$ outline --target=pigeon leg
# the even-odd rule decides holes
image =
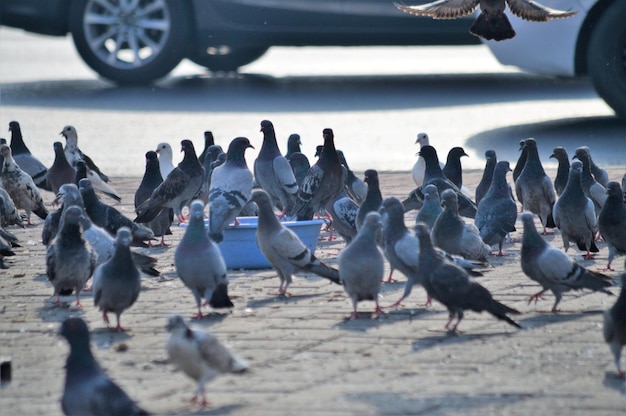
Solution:
[[[592,260],[594,259],[594,255],[589,252],[591,251],[587,250],[586,254],[582,257],[586,260]]]
[[[107,314],[107,311],[103,311],[103,319],[104,321],[107,325],[108,326],[110,322]]]
[[[399,300],[392,304],[387,306],[382,307],[385,308],[387,308],[385,309],[396,307],[400,305],[401,303],[405,298],[405,296],[402,296]]]
[[[379,315],[386,315],[386,313],[380,306],[377,300],[376,303],[375,313]],[[356,308],[355,311],[356,313]]]
[[[193,317],[191,318],[194,319],[199,320],[203,319],[203,315],[201,311],[201,307],[198,307],[198,313]]]
[[[78,307],[82,307],[82,305],[80,301],[80,297],[79,295],[80,293],[77,289],[76,294],[76,306]]]
[[[611,262],[609,262],[606,267],[602,268],[597,269],[600,271],[614,271],[616,270],[611,267]]]
[[[388,277],[387,280],[384,281],[384,283],[392,283],[397,281],[393,279],[392,278],[392,274],[393,276],[394,269],[391,269]]]
[[[555,302],[551,310],[552,313],[557,313],[560,311],[557,307],[562,298],[562,297],[561,293],[557,292],[555,292],[555,298],[556,296]]]
[[[547,289],[545,289],[533,295],[529,298],[528,303],[529,304],[534,300],[536,305],[539,299],[545,300],[544,299],[542,295],[546,290]]]
[[[117,321],[117,325],[114,330],[118,332],[126,332],[127,330],[125,328],[121,327],[120,322],[120,314],[116,314]]]
[[[350,320],[359,319],[359,317],[356,309],[356,307],[352,313],[349,318]]]

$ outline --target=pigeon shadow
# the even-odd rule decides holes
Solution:
[[[603,386],[614,390],[623,395],[626,395],[626,380],[619,378],[617,372],[607,371],[604,378],[603,382]]]
[[[524,318],[518,321],[519,324],[523,326],[524,329],[531,329],[540,328],[552,324],[560,324],[571,321],[577,320],[589,315],[598,315],[603,314],[603,310],[589,310],[591,311],[577,312],[573,312],[561,311],[557,313],[553,313],[550,311],[539,312],[535,311],[535,315],[530,317]]]
[[[245,407],[244,405],[240,404],[235,404],[231,405],[227,405],[215,408],[207,409],[200,409],[196,411],[191,411],[187,413],[178,413],[181,415],[192,415],[203,416],[222,415],[226,415],[231,414]]]
[[[74,300],[70,303],[61,301],[63,302],[59,305],[56,304],[56,298],[54,295],[53,297],[46,299],[43,306],[37,308],[37,316],[44,322],[55,322],[60,323],[71,317],[79,317],[85,314],[83,309],[74,305]]]
[[[195,317],[190,317],[189,322],[191,326],[196,326],[206,328],[221,322],[232,314],[232,310],[228,310],[224,312],[219,312],[212,310],[211,312],[204,315],[199,319]]]
[[[284,304],[294,304],[304,300],[315,298],[326,295],[329,293],[321,293],[317,294],[295,295],[283,296],[278,295],[262,299],[247,300],[246,307],[254,309],[264,307],[269,305]]]
[[[386,325],[394,324],[398,322],[409,321],[423,316],[427,314],[436,313],[443,313],[443,311],[434,311],[424,308],[406,309],[390,311],[383,314],[379,314],[372,312],[358,312],[359,319],[351,319],[351,317],[347,317],[333,325],[333,328],[338,329],[357,332],[364,332]]]
[[[93,342],[100,348],[110,348],[112,345],[121,343],[122,342],[131,339],[132,335],[128,332],[124,331],[125,332],[115,331],[106,327],[100,327],[91,330],[91,337]]]
[[[475,332],[469,333],[440,330],[439,335],[428,336],[419,338],[412,345],[413,352],[417,352],[425,350],[441,344],[462,344],[478,340],[484,340],[497,337],[509,337],[515,335],[518,331],[502,332],[493,332],[485,333]]]

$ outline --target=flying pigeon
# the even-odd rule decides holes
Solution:
[[[557,196],[560,196],[564,190],[567,184],[570,171],[570,166],[569,157],[565,148],[558,146],[553,149],[553,153],[549,157],[556,159],[558,163],[557,172],[555,178],[553,182],[554,186]]]
[[[62,409],[65,415],[88,416],[111,415],[148,415],[150,414],[141,408],[116,384],[107,376],[95,359],[90,349],[90,336],[87,324],[79,317],[70,317],[63,322],[59,329],[58,334],[66,339],[70,346],[70,350],[65,367],[66,371],[65,383],[61,403]]]
[[[610,265],[617,254],[626,254],[626,203],[623,198],[623,192],[618,182],[609,182],[607,192],[607,198],[599,214],[598,221],[599,230],[602,237],[607,244],[608,248],[608,263],[605,270],[613,270]]]
[[[380,188],[378,172],[373,169],[369,169],[364,172],[364,181],[367,185],[367,193],[365,199],[361,204],[357,214],[356,223],[357,231],[361,227],[368,213],[374,211],[378,211],[382,204],[383,197]]]
[[[354,173],[349,167],[344,154],[341,150],[337,150],[338,155],[341,163],[345,168],[347,173],[346,180],[345,188],[348,196],[359,205],[362,203],[366,196],[367,192],[367,186],[364,181],[357,177]]]
[[[226,265],[219,248],[207,235],[204,225],[204,204],[199,200],[194,200],[190,207],[190,213],[189,224],[175,252],[174,261],[177,273],[183,282],[191,291],[194,296],[198,310],[197,319],[201,319],[203,316],[201,311],[202,299],[214,309],[229,308],[234,306],[228,295],[227,290],[228,281]]]
[[[581,161],[575,160],[571,165],[566,186],[561,195],[554,205],[553,213],[554,221],[561,233],[565,250],[567,253],[571,241],[575,243],[581,251],[586,251],[585,259],[592,258],[591,252],[598,252],[595,242],[595,235],[598,231],[597,220],[593,203],[583,192],[581,175],[583,167]]]
[[[271,121],[264,119],[261,123],[261,131],[263,134],[263,143],[258,155],[254,163],[254,176],[257,184],[268,193],[272,201],[272,206],[279,206],[283,216],[293,209],[298,189],[298,185],[289,161],[281,154],[277,144],[274,127]]]
[[[223,239],[223,232],[226,227],[233,222],[238,225],[236,218],[250,198],[254,182],[252,173],[246,164],[245,151],[249,148],[255,149],[246,137],[237,137],[230,142],[226,157],[226,162],[214,170],[211,177],[211,185],[209,191],[209,237],[217,243],[221,243]]]
[[[585,195],[593,201],[596,212],[598,215],[607,197],[606,188],[594,179],[591,172],[590,155],[587,147],[580,147],[575,150],[573,158],[581,161],[583,165],[582,176],[582,184]]]
[[[621,379],[626,379],[626,374],[621,368],[621,353],[623,348],[626,344],[626,273],[621,274],[622,287],[619,296],[613,306],[604,312],[604,318],[603,335],[605,341],[609,346],[613,355],[618,374]]]
[[[12,156],[10,147],[5,144],[0,145],[0,153],[4,158],[4,163],[0,173],[0,183],[10,197],[17,209],[22,209],[26,211],[26,217],[28,225],[31,225],[30,217],[32,212],[42,219],[46,219],[48,212],[41,196],[31,176],[26,173],[17,165]]]
[[[66,141],[64,150],[68,161],[74,168],[79,160],[83,160],[89,169],[97,173],[103,181],[108,182],[109,180],[108,176],[101,172],[101,171],[95,164],[91,158],[83,153],[78,146],[78,136],[75,127],[69,125],[64,127],[60,134],[65,137]]]
[[[166,142],[162,142],[157,145],[156,152],[158,156],[159,162],[159,167],[161,175],[164,180],[166,179],[170,172],[174,170],[173,159],[173,152],[172,148],[170,144]]]
[[[347,177],[347,170],[341,163],[340,159],[335,147],[333,130],[326,127],[323,131],[324,142],[323,149],[317,162],[309,169],[300,189],[294,208],[289,216],[297,215],[298,220],[308,220],[312,219],[314,214],[323,210],[327,203],[334,198],[344,188]]]
[[[524,211],[521,216],[523,227],[523,234],[521,250],[521,267],[523,271],[530,279],[535,281],[542,286],[542,290],[530,297],[528,303],[542,298],[543,293],[550,289],[555,296],[555,302],[552,308],[553,313],[559,312],[557,307],[562,298],[562,293],[566,291],[588,289],[610,294],[607,288],[613,285],[610,278],[600,273],[589,270],[572,261],[567,254],[549,244],[538,232],[533,221],[533,214]]]
[[[424,188],[424,202],[416,216],[416,223],[421,222],[427,225],[430,230],[432,230],[436,220],[443,210],[441,206],[440,198],[437,189],[434,185],[430,184]]]
[[[539,158],[536,142],[533,138],[524,139],[524,144],[527,154],[527,158],[522,171],[515,182],[515,191],[518,199],[522,204],[523,211],[529,211],[539,216],[543,227],[543,233],[546,234],[546,228],[555,228],[552,211],[556,198],[552,182],[546,174]]]
[[[140,273],[133,261],[130,247],[132,236],[129,227],[120,227],[117,232],[113,257],[96,268],[93,277],[93,285],[94,303],[103,314],[104,321],[109,325],[108,312],[115,312],[117,321],[116,331],[126,331],[120,324],[121,313],[133,305],[137,299],[141,288]]]
[[[215,145],[214,137],[212,132],[210,131],[204,131],[204,147],[202,151],[198,157],[199,163],[204,166],[204,162],[209,148]]]
[[[0,186],[0,226],[4,227],[10,225],[16,225],[22,228],[24,228],[23,220],[16,207],[12,199],[5,189]],[[0,165],[0,169],[2,168]]]
[[[428,16],[434,19],[456,19],[471,14],[480,6],[480,13],[470,28],[470,33],[478,37],[488,40],[500,41],[513,38],[516,34],[505,12],[505,2],[512,14],[522,19],[535,22],[545,22],[549,20],[569,17],[575,15],[577,11],[563,11],[549,8],[531,0],[438,0],[433,2],[416,6],[406,6],[394,3],[396,7],[406,13],[421,16]]]
[[[357,228],[356,221],[359,208],[358,204],[352,199],[349,197],[344,189],[331,201],[326,206],[326,210],[331,218],[331,227],[340,234],[347,244],[350,244],[353,239],[357,234]]]
[[[30,152],[23,139],[20,124],[16,121],[11,121],[9,124],[9,131],[11,131],[11,139],[10,146],[13,158],[20,168],[33,178],[33,181],[40,189],[51,190],[47,184],[47,173],[48,169]]]
[[[464,311],[468,309],[477,312],[486,311],[498,319],[518,328],[522,327],[506,315],[511,314],[519,314],[520,312],[493,299],[491,293],[484,287],[470,279],[468,273],[462,268],[452,262],[435,250],[431,242],[428,228],[423,224],[416,224],[416,235],[420,244],[419,261],[423,284],[430,297],[442,303],[449,311],[449,320],[444,328],[455,333],[464,315]],[[454,318],[456,318],[456,323],[451,327]]]
[[[152,151],[148,151],[145,156],[146,160],[146,166],[144,175],[134,195],[134,205],[135,209],[144,202],[149,199],[153,192],[163,181],[159,168],[159,161],[156,152]],[[155,237],[161,237],[161,245],[165,247],[165,235],[172,235],[171,226],[174,214],[171,208],[168,210],[163,210],[151,221],[145,224],[153,233]]]
[[[376,305],[375,313],[382,314],[383,312],[378,303],[378,296],[384,271],[384,257],[377,243],[379,236],[382,231],[382,222],[379,212],[371,211],[366,216],[364,222],[354,240],[340,252],[338,259],[339,277],[344,285],[344,289],[351,299],[353,306],[352,319],[358,318],[357,305],[358,301],[369,300],[374,301]]]
[[[294,133],[289,136],[287,144],[287,152],[284,157],[288,160],[290,164],[298,185],[300,187],[304,178],[310,167],[310,162],[306,155],[301,150],[301,142],[300,135]]]
[[[205,384],[221,373],[232,373],[237,374],[244,373],[248,368],[248,363],[230,351],[213,335],[203,331],[191,329],[180,315],[171,315],[165,328],[171,333],[166,346],[170,361],[188,376],[197,382],[197,388],[191,401],[203,407],[209,405],[205,392]]]
[[[458,209],[458,198],[456,192],[451,189],[446,189],[441,195],[443,210],[436,220],[432,228],[431,235],[433,244],[448,253],[454,255],[460,255],[466,259],[487,262],[487,257],[491,252],[490,246],[484,242],[480,236],[479,229],[472,223],[466,223],[459,214]]]
[[[452,181],[460,190],[462,186],[462,172],[461,157],[468,156],[465,152],[463,148],[458,146],[450,149],[447,156],[446,163],[442,171],[445,177]]]
[[[494,150],[487,150],[485,153],[486,162],[481,179],[475,190],[475,201],[477,205],[478,205],[487,192],[492,182],[493,174],[497,161],[496,154]]]
[[[53,146],[55,157],[53,164],[48,170],[47,179],[48,184],[52,192],[56,195],[58,192],[61,185],[68,183],[74,183],[76,171],[68,162],[64,152],[62,142],[54,142]]]
[[[182,211],[183,207],[188,205],[201,187],[204,174],[204,170],[197,158],[193,144],[190,140],[182,140],[181,145],[184,156],[183,160],[177,166],[153,192],[150,198],[139,206],[136,210],[138,214],[134,221],[141,223],[146,223],[152,221],[162,210],[172,208],[175,214],[181,222],[185,220]]]
[[[83,237],[80,222],[83,212],[79,206],[70,206],[65,209],[61,216],[58,233],[47,249],[46,256],[46,273],[53,286],[57,304],[61,303],[59,295],[66,295],[76,292],[77,306],[81,306],[80,299],[80,292],[94,272],[97,260],[97,254]]]
[[[268,194],[262,190],[252,192],[251,200],[257,204],[259,210],[258,225],[256,236],[256,240],[259,248],[270,264],[276,271],[280,279],[279,295],[283,296],[288,293],[287,289],[292,282],[292,275],[300,271],[314,273],[335,283],[340,284],[338,271],[322,262],[307,248],[293,231],[283,225],[274,214],[272,204]]]

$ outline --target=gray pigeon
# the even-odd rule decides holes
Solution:
[[[585,195],[593,201],[597,215],[598,215],[607,197],[606,188],[594,179],[591,172],[590,157],[589,150],[585,147],[580,147],[576,149],[574,157],[573,158],[580,160],[583,165],[582,176],[582,184]]]
[[[48,213],[40,193],[37,188],[31,176],[25,172],[17,165],[12,156],[10,147],[5,144],[0,145],[0,153],[4,158],[4,163],[0,173],[0,184],[8,193],[16,208],[25,210],[26,214],[27,224],[31,225],[30,217],[32,212],[42,219],[46,218]]]
[[[626,273],[621,274],[622,287],[619,296],[613,306],[604,312],[604,319],[603,334],[605,342],[608,344],[613,355],[619,378],[626,379],[626,374],[621,368],[621,353],[623,348],[626,344]]]
[[[198,310],[196,318],[200,320],[203,316],[201,309],[203,298],[207,304],[216,309],[229,308],[234,306],[228,295],[227,288],[228,284],[227,269],[219,247],[208,237],[204,225],[204,205],[202,201],[196,200],[191,203],[190,209],[189,224],[175,252],[174,263],[178,275],[182,281],[191,291],[195,299]]]
[[[593,258],[590,252],[598,252],[595,242],[595,235],[598,230],[596,214],[593,203],[583,192],[581,176],[583,167],[581,162],[577,160],[572,162],[569,173],[567,185],[559,198],[554,205],[553,214],[555,223],[561,232],[565,250],[567,253],[571,241],[575,243],[581,251],[586,251],[585,259],[589,259]]]
[[[473,13],[480,5],[480,12],[470,28],[470,33],[478,37],[488,40],[500,41],[513,38],[516,34],[505,12],[505,5],[507,5],[512,14],[522,19],[535,22],[543,22],[553,19],[566,18],[574,15],[578,12],[556,10],[539,4],[532,0],[438,0],[433,2],[416,6],[407,6],[395,3],[396,7],[406,13],[421,16],[428,16],[434,19],[456,19]]]
[[[351,318],[358,319],[357,306],[358,301],[369,300],[374,301],[376,305],[375,314],[383,314],[378,302],[378,296],[384,271],[384,257],[377,243],[379,236],[382,231],[382,221],[379,212],[372,211],[368,213],[361,228],[352,243],[341,251],[338,258],[339,278],[343,283],[345,291],[349,295],[353,305],[353,312]]]
[[[435,250],[431,242],[428,228],[423,224],[417,224],[416,229],[416,235],[419,241],[420,248],[419,257],[420,271],[423,277],[423,283],[430,297],[442,303],[449,311],[449,320],[444,328],[456,333],[457,328],[464,316],[464,311],[468,309],[477,312],[485,311],[517,328],[521,328],[519,324],[507,316],[507,314],[519,314],[520,312],[495,300],[487,289],[470,279],[468,273],[462,268],[452,262]],[[456,316],[456,322],[452,327],[450,326]]]
[[[207,151],[203,166],[204,170],[203,178],[201,187],[194,199],[201,199],[206,204],[208,204],[209,198],[209,189],[210,189],[212,173],[214,169],[222,165],[226,160],[226,155],[220,146],[216,145],[212,145],[207,150]]]
[[[261,123],[261,131],[263,134],[263,143],[257,158],[254,163],[254,176],[257,184],[268,193],[272,201],[272,206],[279,206],[283,215],[291,211],[294,206],[298,189],[298,185],[289,161],[281,154],[277,144],[275,132],[273,124],[268,120],[263,120]]]
[[[431,230],[432,243],[437,247],[452,255],[460,255],[466,259],[487,262],[487,257],[491,252],[490,246],[483,241],[480,235],[478,228],[472,223],[466,223],[458,213],[458,201],[456,192],[451,189],[447,189],[441,195],[443,211],[436,220]]]
[[[59,191],[60,186],[67,183],[74,183],[76,174],[75,170],[68,162],[64,152],[62,142],[54,142],[53,147],[55,155],[54,161],[51,167],[48,169],[47,180],[51,190],[56,195]]]
[[[210,147],[215,145],[215,142],[213,134],[211,131],[204,131],[204,147],[201,153],[199,154],[198,159],[200,163],[200,164],[204,166],[204,162],[207,154]]]
[[[170,144],[166,142],[162,142],[157,145],[155,152],[157,153],[159,161],[159,167],[162,178],[165,180],[168,176],[175,168],[173,164],[173,152],[172,148]]]
[[[554,148],[552,153],[549,157],[556,159],[558,163],[557,172],[554,181],[554,186],[557,196],[560,196],[564,190],[567,184],[569,175],[570,167],[569,157],[565,148],[559,146]]]
[[[381,206],[383,198],[380,188],[378,173],[375,169],[369,169],[364,172],[364,181],[367,185],[367,193],[364,200],[359,207],[356,220],[357,231],[361,227],[368,213],[374,211],[378,212]]]
[[[556,198],[552,182],[545,172],[540,160],[537,148],[536,142],[532,137],[524,140],[523,145],[527,153],[527,158],[523,169],[519,176],[515,182],[515,191],[518,199],[522,204],[522,209],[533,213],[540,217],[543,228],[543,233],[546,234],[546,228],[555,228],[552,211]]]
[[[59,295],[68,295],[75,291],[76,295],[77,306],[81,306],[80,299],[80,292],[94,272],[97,260],[97,254],[89,244],[84,240],[80,224],[80,219],[83,215],[82,209],[77,206],[69,206],[62,213],[57,235],[48,247],[46,254],[46,273],[53,286],[57,304],[61,303]]]
[[[310,167],[310,162],[306,155],[301,150],[301,144],[300,135],[294,133],[289,136],[287,144],[287,152],[285,156],[291,166],[294,176],[299,188],[300,186]]]
[[[59,209],[50,213],[45,220],[42,232],[42,242],[46,247],[50,244],[58,232],[61,215],[65,208],[71,206],[75,205],[84,209],[84,203],[81,195],[76,185],[72,184],[66,184],[61,186],[56,196],[56,199],[60,205]]]
[[[91,158],[82,152],[78,145],[78,141],[77,132],[74,126],[69,125],[64,127],[60,134],[65,137],[66,141],[64,149],[68,162],[74,167],[79,160],[85,161],[88,169],[97,173],[103,181],[108,182],[109,180],[108,176],[103,173],[96,165]]]
[[[264,190],[253,191],[251,200],[257,204],[259,212],[256,240],[259,248],[270,264],[276,271],[280,279],[280,285],[278,291],[279,295],[284,296],[292,281],[292,275],[300,271],[314,273],[335,283],[341,284],[338,271],[319,260],[304,244],[294,232],[282,224],[273,212],[272,204],[268,195]]]
[[[357,229],[356,220],[359,209],[359,207],[356,202],[347,195],[346,190],[342,190],[335,198],[326,205],[326,210],[331,218],[331,234],[333,229],[340,234],[347,244],[350,244],[353,239],[357,234]]]
[[[506,176],[507,172],[511,171],[508,161],[499,161],[496,165],[493,175],[491,185],[487,193],[478,205],[475,224],[479,231],[483,241],[490,246],[498,244],[498,256],[503,256],[502,247],[507,234],[515,230],[515,224],[517,217],[517,206],[510,193],[510,188],[506,180]]]
[[[70,350],[65,367],[66,371],[65,385],[61,401],[63,413],[69,416],[91,416],[114,415],[124,416],[139,415],[148,415],[149,413],[142,409],[116,384],[107,376],[95,359],[90,349],[90,335],[87,325],[81,318],[72,317],[65,320],[59,328],[58,334],[66,339],[70,346]]]
[[[237,137],[230,142],[225,163],[213,170],[209,192],[209,237],[217,243],[221,243],[223,239],[223,232],[226,227],[233,222],[238,223],[236,218],[250,198],[254,182],[252,173],[246,164],[245,151],[249,148],[254,148],[246,137]]]
[[[94,303],[103,314],[104,321],[109,325],[108,311],[116,313],[117,325],[114,330],[119,331],[126,331],[121,327],[120,318],[122,313],[133,305],[138,298],[141,287],[140,273],[133,261],[130,249],[132,237],[130,229],[126,227],[120,227],[116,233],[115,252],[110,259],[96,268],[93,277],[93,285]]]
[[[513,170],[512,177],[513,175],[513,182],[516,182],[524,167],[526,162],[528,153],[525,144],[525,139],[521,139],[519,143],[519,147],[520,155]]]
[[[363,202],[367,194],[367,186],[365,182],[356,176],[347,163],[344,153],[340,150],[336,150],[338,155],[341,163],[345,168],[347,173],[346,180],[345,188],[348,196],[359,205]]]
[[[139,186],[136,191],[134,197],[134,205],[135,209],[144,202],[149,199],[153,192],[163,181],[159,167],[159,161],[156,152],[152,151],[148,151],[145,156],[146,160],[146,166],[145,171]],[[167,210],[163,210],[151,221],[146,224],[152,231],[155,237],[161,237],[161,246],[165,246],[165,235],[172,235],[171,226],[174,214],[171,208]]]
[[[333,130],[326,127],[323,131],[324,142],[323,149],[317,162],[309,169],[300,189],[294,208],[289,216],[297,215],[298,220],[308,220],[312,219],[314,215],[324,209],[327,203],[335,198],[341,191],[344,187],[347,179],[347,171],[345,167],[341,162],[339,156],[335,147]]]
[[[572,261],[567,254],[549,244],[538,232],[533,221],[533,214],[524,211],[521,216],[523,227],[523,234],[521,250],[521,268],[528,277],[541,285],[543,289],[530,297],[528,303],[537,302],[547,290],[551,290],[555,297],[555,302],[552,308],[553,313],[559,312],[557,307],[562,298],[562,293],[571,290],[579,290],[588,289],[609,294],[611,293],[606,289],[612,285],[611,279],[605,275],[587,269]]]
[[[492,182],[493,174],[497,161],[496,154],[494,150],[487,150],[485,153],[486,162],[481,179],[475,190],[475,201],[477,205],[478,205],[487,192]]]
[[[20,124],[16,121],[11,121],[9,124],[9,131],[11,131],[11,139],[10,146],[13,158],[20,168],[33,178],[33,182],[41,189],[50,190],[50,189],[47,183],[47,173],[48,169],[30,152],[23,139]]]
[[[596,181],[600,184],[605,187],[608,185],[609,179],[608,172],[604,169],[596,165],[591,156],[590,150],[588,146],[582,146],[581,148],[585,149],[589,157],[590,170]]]
[[[240,374],[245,372],[248,368],[248,363],[230,351],[212,334],[190,328],[185,322],[181,315],[171,315],[165,328],[171,333],[166,346],[170,361],[178,368],[197,383],[197,388],[191,401],[203,407],[209,405],[205,392],[205,384],[215,378],[218,374],[229,373]]]
[[[454,183],[460,190],[462,186],[462,170],[461,157],[468,156],[462,147],[457,146],[450,149],[447,156],[446,163],[442,171],[443,171],[444,176]]]
[[[193,197],[200,189],[202,185],[204,174],[204,170],[197,158],[193,144],[190,140],[181,140],[181,149],[184,153],[184,158],[178,165],[153,192],[149,199],[136,208],[137,215],[134,222],[145,223],[152,221],[162,210],[172,208],[180,223],[184,222],[185,218],[182,212],[183,208],[188,205]]]
[[[19,246],[16,242],[14,243],[11,242],[6,239],[7,231],[0,227],[0,269],[7,269],[8,267],[4,262],[4,258],[7,257],[13,256],[16,254],[13,250],[13,244]]]
[[[610,265],[617,254],[626,254],[626,204],[623,198],[622,190],[618,182],[609,182],[607,192],[607,198],[600,212],[598,219],[599,230],[602,237],[608,246],[608,263],[605,270],[613,270]]]
[[[439,194],[435,185],[430,184],[425,187],[423,191],[424,195],[424,201],[422,206],[416,216],[416,223],[421,222],[427,225],[431,231],[435,223],[435,222],[443,210],[441,204]]]
[[[5,189],[0,186],[0,211],[1,215],[0,222],[0,226],[4,227],[10,225],[16,225],[22,228],[24,228],[23,220],[16,207],[12,199]]]

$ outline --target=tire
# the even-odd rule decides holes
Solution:
[[[231,48],[225,47],[223,48],[216,48],[215,53],[211,54],[195,54],[189,57],[194,63],[207,68],[212,71],[236,71],[239,67],[254,61],[263,55],[270,47],[251,47]]]
[[[595,26],[591,35],[588,47],[587,59],[588,74],[594,87],[598,93],[615,112],[618,117],[626,120],[626,24],[626,1],[617,1],[606,10]]]
[[[187,3],[180,0],[142,0],[125,10],[120,5],[129,4],[118,0],[78,0],[73,3],[70,12],[70,28],[76,48],[85,63],[103,77],[120,84],[148,84],[168,74],[188,53],[191,36],[190,23]]]

